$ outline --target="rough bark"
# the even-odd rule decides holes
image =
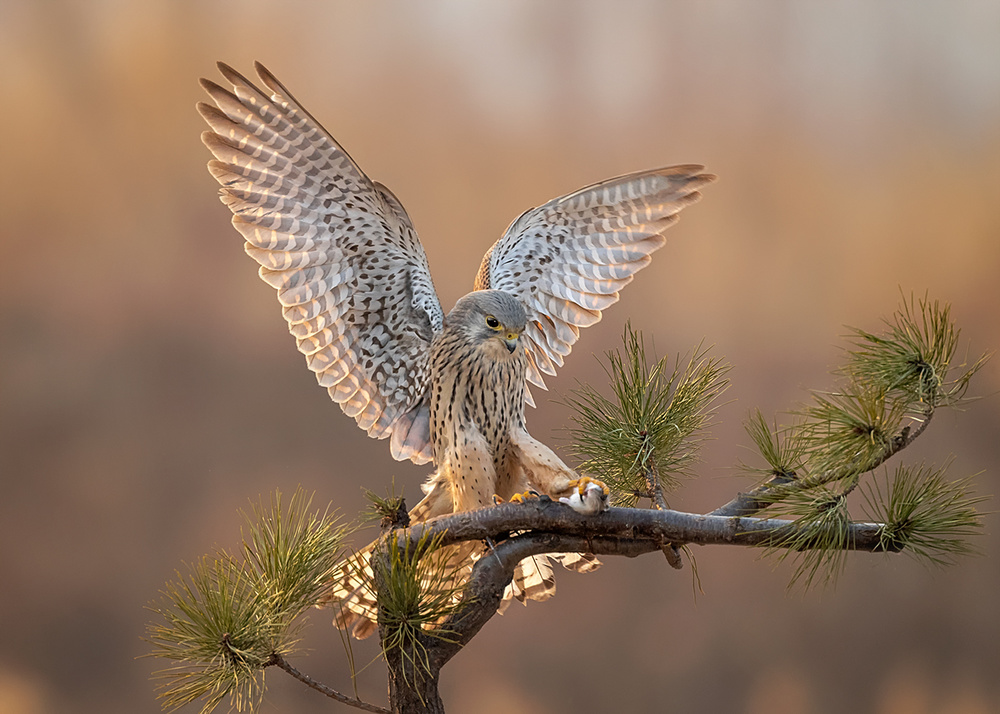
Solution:
[[[445,708],[438,691],[440,667],[433,668],[430,672],[414,672],[412,666],[404,661],[404,653],[397,648],[385,652],[388,676],[390,707],[393,714],[444,714]]]
[[[756,546],[771,543],[797,528],[790,520],[694,514],[671,510],[611,508],[599,515],[585,517],[562,504],[544,498],[522,504],[512,503],[437,518],[396,533],[401,542],[407,538],[415,544],[423,536],[435,537],[443,533],[442,544],[488,539],[501,544],[513,533],[530,531],[537,535],[550,535],[555,548],[552,552],[567,552],[569,543],[603,543],[609,554],[621,554],[608,544],[618,541],[638,541],[642,553],[658,550],[662,542],[705,544],[726,544]],[[872,551],[884,549],[880,539],[880,523],[855,523],[850,526],[848,549]],[[583,547],[582,552],[602,553]],[[624,548],[631,554],[634,549]]]

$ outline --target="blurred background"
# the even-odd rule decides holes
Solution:
[[[144,633],[148,604],[182,564],[239,541],[239,510],[261,494],[303,486],[352,517],[363,507],[362,486],[383,492],[392,479],[413,499],[428,469],[390,460],[386,443],[368,440],[316,385],[286,331],[271,289],[259,280],[206,169],[197,78],[217,76],[216,59],[251,75],[253,59],[262,60],[346,147],[365,170],[399,195],[421,233],[445,309],[470,288],[482,254],[521,211],[596,180],[657,165],[698,162],[721,177],[669,233],[669,241],[598,326],[588,329],[529,419],[533,434],[553,445],[564,444],[568,410],[545,399],[605,378],[594,355],[618,345],[626,318],[653,340],[659,354],[687,353],[703,339],[734,365],[731,386],[694,479],[671,497],[674,507],[704,513],[749,485],[736,464],[753,458],[741,425],[751,408],[779,414],[807,398],[809,388],[830,388],[847,325],[873,329],[911,292],[950,302],[971,356],[1000,346],[1000,4],[988,0],[944,3],[640,2],[287,2],[3,0],[0,4],[0,210],[0,713],[157,711]],[[556,599],[498,616],[444,671],[441,690],[450,712],[541,714],[619,711],[841,712],[977,714],[1000,711],[1000,544],[996,515],[987,515],[980,556],[939,572],[907,558],[855,555],[836,588],[787,594],[789,572],[747,549],[703,548],[697,551],[703,594],[695,597],[690,567],[677,573],[656,557],[612,561],[590,576],[562,572]],[[981,399],[965,411],[944,413],[903,459],[951,463],[955,477],[976,474],[979,493],[1000,493],[1000,366],[994,360],[973,384]],[[333,687],[351,691],[345,654],[327,613],[317,612],[298,666]],[[321,712],[340,706],[273,672],[265,712]],[[384,668],[376,662],[357,678],[362,698],[385,702]],[[359,665],[376,657],[376,644],[354,645]]]

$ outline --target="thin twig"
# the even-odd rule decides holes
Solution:
[[[281,655],[274,653],[268,663],[275,665],[303,683],[326,696],[348,705],[362,710],[379,714],[391,714],[389,709],[383,708],[343,694],[315,680],[300,671],[289,663]]]
[[[644,477],[647,485],[648,495],[656,508],[662,511],[669,510],[659,479],[651,467],[644,470]],[[661,549],[669,565],[674,569],[679,570],[683,568],[683,563],[677,546],[672,543],[662,543]]]
[[[802,488],[811,488],[824,481],[823,477],[799,480],[787,474],[777,474],[770,479],[748,492],[739,494],[729,502],[709,513],[714,516],[749,516],[775,503],[774,499],[770,497],[770,493],[777,488],[787,488],[795,484]],[[908,425],[892,438],[884,452],[863,473],[873,471],[909,445],[920,436],[929,424],[934,413],[934,405],[928,401],[916,426]]]

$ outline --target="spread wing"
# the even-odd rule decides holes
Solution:
[[[208,169],[222,186],[221,199],[233,212],[233,224],[246,240],[245,251],[260,264],[259,276],[276,289],[285,319],[310,369],[335,402],[374,438],[392,437],[392,456],[421,463],[431,460],[425,397],[431,337],[442,328],[443,317],[422,246],[401,204],[386,188],[370,180],[343,149],[260,63],[255,66],[267,93],[221,62],[218,68],[233,87],[232,92],[206,79],[201,83],[216,105],[200,103],[198,109],[212,129],[201,136],[215,157]]]
[[[499,289],[518,296],[528,311],[529,324],[522,336],[529,359],[528,380],[545,389],[542,373],[553,375],[579,336],[579,329],[600,321],[603,311],[619,299],[619,292],[651,259],[651,253],[665,244],[664,231],[677,220],[679,211],[700,199],[699,188],[714,180],[716,176],[701,173],[703,166],[682,165],[634,173],[597,183],[528,211],[515,220],[484,257],[474,289]]]

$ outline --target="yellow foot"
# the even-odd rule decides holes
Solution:
[[[492,497],[493,505],[500,505],[504,503],[505,502],[499,495],[495,494]]]
[[[511,497],[510,502],[517,503],[522,503],[529,500],[536,500],[539,498],[539,494],[531,489],[522,493],[516,494]]]
[[[610,491],[607,485],[601,481],[588,476],[584,476],[570,482],[569,487],[575,490],[581,497],[588,489],[599,488],[606,497],[610,495]]]
[[[570,482],[571,493],[569,497],[563,497],[558,500],[563,503],[568,505],[578,512],[587,515],[597,514],[606,510],[610,491],[606,484],[599,480],[585,476]]]

